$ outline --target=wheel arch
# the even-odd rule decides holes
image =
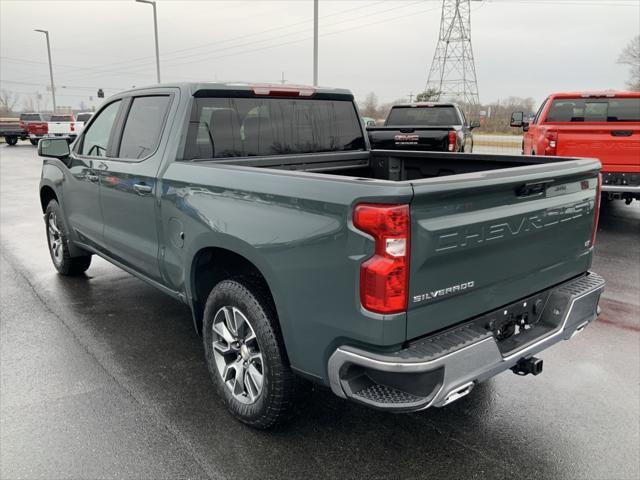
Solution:
[[[221,281],[232,277],[243,276],[252,277],[263,289],[271,303],[278,318],[278,328],[282,335],[282,315],[274,294],[273,283],[270,276],[265,272],[266,268],[260,265],[256,259],[230,249],[218,246],[207,246],[201,248],[193,255],[190,266],[187,289],[189,293],[189,300],[193,315],[194,325],[198,333],[202,334],[202,329],[204,309],[207,299],[212,289]]]
[[[54,189],[50,186],[45,184],[45,185],[41,186],[40,191],[40,201],[41,205],[42,213],[45,213],[47,206],[52,199],[58,201],[58,197]]]

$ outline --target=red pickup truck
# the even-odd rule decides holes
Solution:
[[[46,136],[48,132],[48,124],[43,114],[37,113],[22,113],[20,116],[20,128],[26,131],[32,144],[33,145],[37,145],[40,138]]]
[[[514,112],[511,117],[511,127],[521,127],[524,131],[523,146],[523,154],[532,155],[598,158],[602,164],[602,192],[610,199],[624,199],[628,205],[633,199],[640,200],[640,92],[607,91],[599,92],[556,93],[549,96],[542,104],[531,122],[525,121],[523,112]]]

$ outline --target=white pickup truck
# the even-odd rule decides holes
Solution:
[[[67,136],[74,137],[79,133],[76,131],[75,118],[71,112],[67,114],[53,114],[48,123],[48,136]]]
[[[75,117],[75,129],[76,135],[79,135],[82,131],[87,123],[91,118],[94,112],[78,112]]]

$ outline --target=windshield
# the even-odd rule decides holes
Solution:
[[[407,107],[393,107],[386,122],[386,126],[446,126],[461,125],[461,121],[454,106],[441,106],[435,105],[433,106]]]
[[[601,98],[561,99],[555,99],[547,115],[546,122],[640,122],[640,97],[638,98]]]
[[[186,160],[216,158],[277,155],[364,150],[364,140],[361,125],[352,101],[279,98],[195,98],[188,130],[184,156]]]

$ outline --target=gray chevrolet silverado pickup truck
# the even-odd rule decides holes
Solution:
[[[106,101],[72,145],[62,138],[42,139],[38,151],[44,157],[40,193],[51,259],[61,275],[82,274],[90,265],[92,254],[100,256],[190,306],[196,330],[202,334],[207,364],[214,384],[233,415],[253,427],[268,428],[283,419],[290,408],[297,376],[328,386],[337,395],[381,410],[410,411],[445,405],[469,393],[475,384],[504,371],[539,374],[543,363],[534,355],[560,340],[570,338],[595,319],[604,281],[590,270],[598,213],[600,164],[597,160],[430,152],[371,150],[350,91],[286,86],[211,83],[168,85],[122,92]]]

